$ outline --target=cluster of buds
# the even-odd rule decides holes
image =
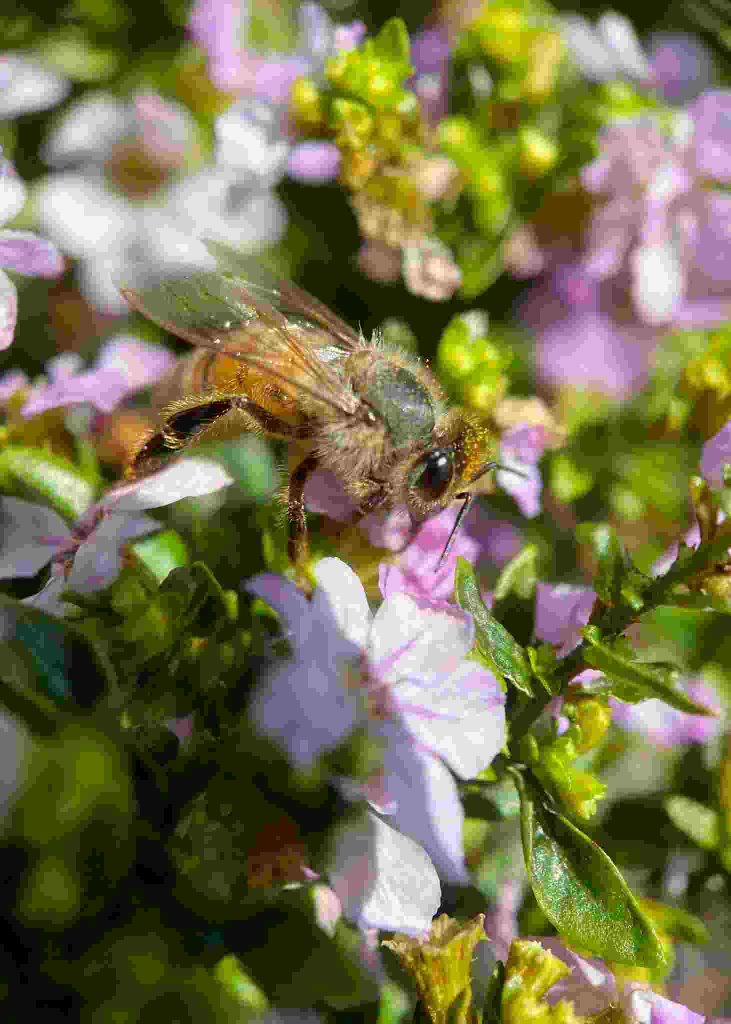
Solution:
[[[561,712],[564,726],[568,724],[560,733],[541,743],[532,736],[528,742],[526,751],[533,769],[557,794],[565,806],[579,819],[588,820],[596,813],[598,801],[605,795],[606,787],[591,772],[578,768],[575,762],[579,758],[595,749],[603,740],[611,722],[611,709],[606,698],[571,692],[564,700]]]
[[[509,385],[508,369],[512,360],[512,353],[508,347],[490,336],[487,315],[478,311],[471,311],[454,317],[447,326],[439,342],[437,360],[441,378],[454,398],[462,405],[473,410],[481,416],[488,416],[505,395]]]
[[[409,38],[402,20],[394,18],[387,22],[376,36],[365,40],[359,47],[330,56],[325,63],[323,84],[304,76],[293,84],[290,101],[290,117],[299,134],[333,140],[341,153],[339,180],[348,189],[366,249],[361,258],[363,269],[376,279],[393,280],[402,272],[411,291],[436,301],[451,296],[462,280],[448,250],[433,238],[433,202],[459,191],[459,175],[453,163],[434,152],[415,93],[405,85],[414,72],[409,60]]]
[[[690,425],[707,438],[717,433],[731,417],[731,330],[727,327],[721,327],[704,335],[702,351],[687,362],[681,380],[681,396],[690,407],[689,411]]]

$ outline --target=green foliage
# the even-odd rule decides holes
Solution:
[[[656,967],[666,959],[658,939],[618,870],[609,857],[588,837],[550,807],[539,786],[518,770],[511,772],[521,796],[521,827],[524,853],[529,879],[539,906],[567,943],[618,963]]]

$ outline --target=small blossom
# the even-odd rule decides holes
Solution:
[[[711,86],[714,78],[713,58],[711,52],[698,37],[686,33],[658,32],[651,35],[648,41],[648,56],[650,64],[649,82],[668,103],[681,104],[692,100]]]
[[[276,672],[254,700],[253,717],[262,731],[280,741],[298,763],[310,763],[318,754],[337,745],[361,720],[384,748],[381,772],[365,786],[365,795],[401,831],[423,845],[443,877],[459,882],[466,879],[462,841],[463,813],[454,781],[442,758],[460,778],[471,778],[494,757],[503,742],[505,698],[492,674],[465,658],[472,644],[472,618],[457,608],[417,600],[401,591],[389,596],[372,618],[362,585],[350,568],[336,559],[323,559],[315,569],[319,585],[309,605],[293,585],[274,577],[258,577],[248,588],[271,603],[285,619],[294,653],[292,661]]]
[[[313,184],[320,184],[333,180],[337,175],[339,170],[341,157],[340,150],[332,143],[321,141],[311,141],[297,144],[293,147],[288,156],[287,173],[293,180]]]
[[[660,700],[650,699],[634,704],[625,703],[610,697],[614,723],[629,731],[640,733],[649,742],[658,747],[667,749],[684,744],[704,743],[719,733],[723,727],[722,720],[716,716],[694,715],[680,711]],[[703,679],[697,678],[683,681],[678,686],[696,703],[707,707],[718,713],[722,709],[719,700],[713,688]]]
[[[587,19],[579,15],[567,15],[562,20],[562,31],[569,53],[582,74],[591,81],[607,81],[614,78],[625,77],[641,82],[649,80],[651,70],[650,65],[629,19],[613,10],[602,15],[594,28]]]
[[[402,269],[405,285],[411,293],[435,302],[445,301],[453,296],[462,283],[462,275],[448,248],[435,239],[424,239],[417,244],[404,246],[402,259],[403,263]]]
[[[535,630],[537,639],[557,647],[557,657],[562,658],[571,652],[580,642],[580,631],[588,622],[597,594],[589,587],[564,584],[555,585],[538,582],[536,592],[536,607]]]
[[[540,497],[542,490],[542,480],[537,465],[546,447],[546,432],[541,426],[524,426],[513,429],[501,438],[500,454],[501,464],[506,468],[498,470],[497,479],[499,486],[513,497],[525,517],[532,518],[540,514],[541,506]]]
[[[172,369],[175,364],[175,356],[163,347],[145,342],[130,336],[120,335],[104,343],[93,369],[78,371],[82,361],[72,353],[50,361],[46,368],[47,380],[32,387],[21,411],[22,416],[31,417],[57,407],[85,403],[104,413],[109,413],[128,396],[153,384]]]
[[[399,249],[382,241],[374,239],[367,239],[360,247],[357,258],[359,270],[372,280],[384,284],[393,283],[401,277],[401,253]]]

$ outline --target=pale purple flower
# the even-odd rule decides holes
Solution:
[[[538,582],[536,590],[536,602],[535,631],[537,639],[557,647],[557,657],[562,658],[571,652],[580,642],[580,630],[587,625],[597,594],[589,587],[565,584],[550,584]]]
[[[703,447],[700,467],[701,473],[707,482],[715,489],[721,489],[724,485],[723,473],[725,465],[731,465],[731,420],[721,430],[707,441]]]
[[[680,104],[689,102],[712,85],[714,77],[713,58],[711,52],[698,37],[686,33],[672,32],[658,32],[651,35],[648,41],[648,56],[650,63],[650,83],[660,94],[666,102]]]
[[[12,370],[0,376],[0,405],[5,405],[14,394],[28,385],[29,381],[27,376],[22,370]]]
[[[425,238],[413,244],[405,245],[402,251],[402,270],[405,286],[410,293],[433,302],[442,302],[452,297],[462,284],[462,274],[449,248],[436,238]]]
[[[503,879],[498,885],[497,891],[494,902],[485,916],[484,929],[495,951],[497,959],[505,961],[508,955],[510,946],[513,940],[518,937],[518,927],[517,914],[522,900],[524,887],[523,883],[515,879]]]
[[[498,470],[497,481],[500,487],[514,498],[522,514],[529,519],[537,516],[541,510],[542,480],[538,465],[546,447],[547,441],[545,429],[539,426],[518,426],[502,436],[500,444],[500,460],[505,469]]]
[[[245,76],[246,67],[244,41],[248,23],[248,3],[244,0],[196,0],[192,8],[188,23],[188,30],[191,37],[207,54],[211,80],[216,87],[225,91],[240,88],[247,80]]]
[[[3,269],[31,276],[54,277],[63,271],[63,257],[52,243],[30,232],[5,229],[0,231],[0,350],[7,348],[12,343],[17,317],[17,294],[15,286]],[[25,202],[26,194],[25,185],[17,175],[10,162],[3,158],[0,147],[0,224],[8,223],[20,212]]]
[[[26,600],[28,604],[62,616],[65,610],[61,595],[68,588],[84,594],[103,589],[113,582],[121,570],[124,547],[131,541],[148,535],[161,527],[159,523],[143,514],[147,510],[173,503],[182,498],[207,494],[233,483],[232,479],[218,464],[201,456],[183,459],[150,476],[109,491],[71,527],[53,510],[13,498],[0,498],[0,578],[31,577],[50,563],[50,578],[42,590]]]
[[[731,92],[705,92],[688,111],[676,112],[670,131],[663,127],[658,117],[649,114],[609,124],[602,133],[598,158],[582,170],[582,181],[587,190],[604,196],[606,201],[595,210],[588,232],[583,268],[588,276],[604,281],[627,269],[633,306],[640,320],[651,325],[702,326],[725,319],[731,297],[731,271],[716,252],[722,241],[731,252],[731,201],[709,186],[708,178],[723,182],[731,180],[731,133],[724,126],[731,103]]]
[[[454,607],[420,601],[400,591],[388,597],[373,617],[361,583],[349,567],[335,558],[321,560],[314,571],[319,585],[309,605],[292,583],[269,576],[254,579],[248,589],[270,602],[285,620],[294,657],[274,674],[255,696],[251,714],[260,729],[283,744],[295,761],[305,764],[342,741],[360,722],[383,747],[382,769],[365,787],[342,781],[353,797],[364,796],[401,831],[423,845],[443,877],[462,883],[466,878],[462,840],[463,810],[450,768],[461,778],[470,778],[492,761],[504,739],[504,695],[490,672],[466,658],[473,641],[472,617]]]
[[[176,357],[166,348],[126,335],[119,335],[106,342],[100,351],[93,368],[82,371],[82,360],[77,354],[69,353],[55,358],[46,366],[46,380],[33,385],[21,410],[21,415],[28,418],[58,407],[84,403],[92,406],[102,413],[109,413],[130,395],[151,385],[173,369]]]
[[[595,958],[584,958],[566,946],[557,938],[548,938],[541,936],[538,940],[542,946],[564,962],[572,972],[554,984],[545,996],[548,1005],[554,1005],[561,999],[573,1002],[575,1014],[585,1016],[601,1015],[611,1004],[620,1007],[628,1024],[703,1024],[706,1018],[677,1003],[672,1002],[649,989],[644,983],[626,982],[618,987],[614,974],[602,960]]]
[[[39,60],[36,56],[17,51],[0,53],[0,120],[14,119],[28,113],[33,113],[49,109],[62,102],[71,90],[71,83]]]
[[[436,124],[448,113],[448,89],[450,45],[446,27],[441,23],[434,27],[423,29],[414,35],[411,42],[410,58],[415,71],[411,84],[421,103],[422,109],[429,121]]]
[[[565,261],[538,281],[523,298],[518,311],[520,318],[536,333],[536,367],[540,382],[557,389],[566,386],[623,398],[639,390],[647,381],[652,353],[662,335],[661,329],[627,316],[627,291],[630,279],[626,274],[600,281],[590,275],[575,261]],[[708,310],[713,315],[720,309]]]
[[[636,704],[625,703],[610,697],[614,723],[628,731],[637,732],[655,746],[667,749],[684,744],[704,743],[720,733],[723,727],[722,718],[715,716],[694,715],[680,711],[657,699],[644,700]],[[679,683],[679,688],[696,703],[707,707],[718,713],[722,708],[715,690],[701,678],[692,678]]]

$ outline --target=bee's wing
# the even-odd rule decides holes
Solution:
[[[322,302],[294,283],[283,279],[263,266],[260,260],[255,263],[251,254],[241,252],[224,243],[210,240],[204,243],[216,261],[219,269],[233,275],[246,282],[247,289],[254,297],[259,298],[287,316],[295,316],[298,321],[318,325],[327,331],[337,345],[347,351],[351,351],[364,344],[359,334]]]
[[[270,376],[278,388],[296,404],[301,404],[304,395],[317,406],[350,415],[355,413],[362,403],[344,384],[340,377],[321,356],[327,350],[348,351],[328,327],[291,321],[265,297],[265,289],[237,277],[214,272],[186,273],[181,276],[161,277],[147,270],[139,284],[123,286],[119,289],[131,306],[170,332],[194,344],[235,358],[261,375]]]

